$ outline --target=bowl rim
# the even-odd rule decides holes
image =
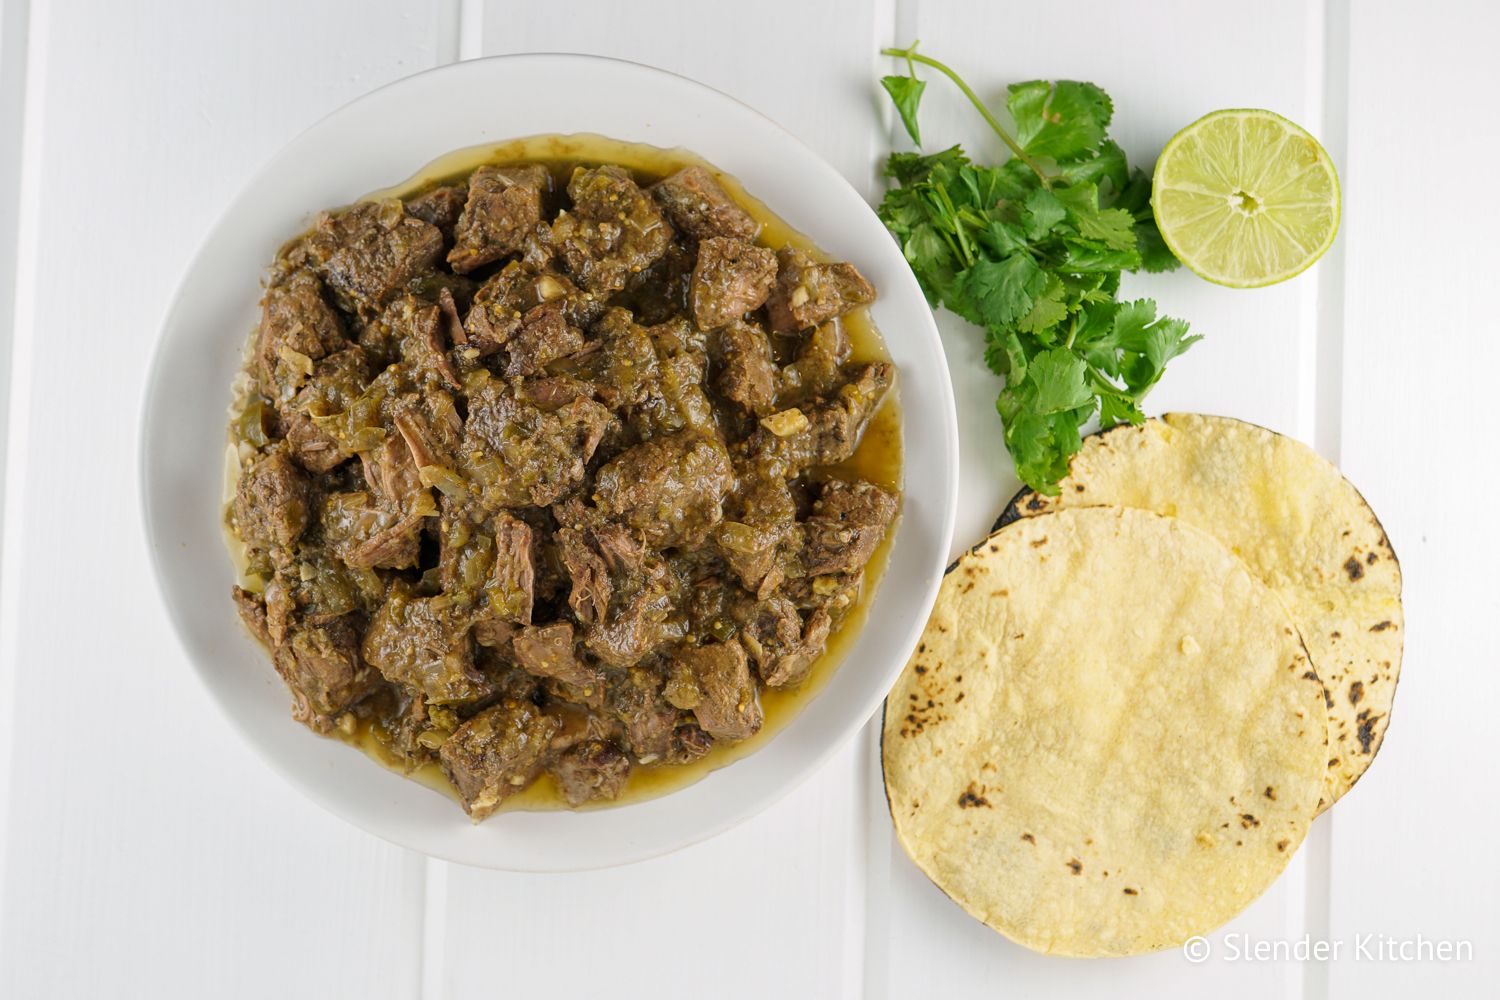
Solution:
[[[171,592],[163,540],[157,532],[158,501],[153,492],[151,427],[163,379],[168,335],[178,323],[191,280],[242,209],[278,169],[297,156],[302,145],[330,123],[368,105],[387,100],[393,92],[434,77],[479,72],[482,65],[540,63],[550,69],[570,65],[651,76],[675,86],[703,91],[760,121],[806,154],[797,171],[816,171],[851,194],[873,214],[866,199],[841,172],[787,128],[739,99],[684,75],[639,62],[586,53],[532,52],[490,56],[437,66],[393,80],[344,103],[298,132],[258,165],[207,228],[180,275],[159,318],[137,404],[135,453],[136,494],[156,592],[182,657],[218,712],[243,744],[304,797],[340,819],[387,842],[433,858],[466,865],[518,872],[555,872],[597,870],[664,856],[720,835],[770,808],[815,774],[869,722],[878,718],[889,682],[831,729],[787,776],[787,780],[769,793],[747,796],[683,836],[664,836],[644,847],[619,851],[605,860],[515,865],[496,858],[436,846],[369,824],[344,808],[311,775],[292,767],[261,745],[263,737],[235,707],[188,642],[188,615]],[[941,485],[930,561],[936,568],[915,602],[921,611],[906,628],[904,655],[887,670],[892,684],[917,641],[941,584],[956,520],[959,489],[959,441],[955,400],[944,347],[930,310],[923,310],[925,321],[902,334],[926,341],[936,360],[935,385],[943,434],[941,442],[922,441],[924,447],[940,444],[946,474]],[[913,274],[904,266],[899,280],[926,302]],[[820,690],[799,707],[788,728],[823,694]],[[779,732],[744,760],[758,755],[787,733]],[[706,779],[665,794],[662,798],[680,796]],[[913,444],[904,444],[903,480]],[[635,809],[657,799],[619,806],[620,810]],[[884,589],[895,566],[887,566],[881,582]],[[849,668],[847,650],[840,670]],[[905,441],[907,416],[900,421]],[[433,159],[452,151],[436,150]],[[486,824],[505,821],[502,815]],[[455,807],[455,820],[464,819]]]

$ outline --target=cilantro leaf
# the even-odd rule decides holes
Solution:
[[[1039,241],[1067,217],[1067,210],[1055,194],[1050,190],[1039,187],[1029,193],[1024,203],[1022,214],[1022,218],[1026,225],[1027,237]]]
[[[901,120],[914,144],[921,145],[917,114],[921,97],[926,86],[925,82],[912,76],[884,76],[880,82],[892,99],[895,105]]]
[[[1137,223],[1134,228],[1137,247],[1142,261],[1141,268],[1147,272],[1156,273],[1174,270],[1178,265],[1178,261],[1167,246],[1153,219],[1149,217],[1145,220]]]
[[[1001,332],[991,331],[987,335],[985,353],[986,365],[997,375],[1018,381],[1024,378],[1028,364],[1024,349],[1017,334],[1012,331]]]
[[[1127,355],[1121,368],[1126,384],[1132,390],[1143,394],[1158,381],[1168,362],[1182,353],[1201,337],[1188,335],[1188,325],[1184,321],[1164,316],[1157,318],[1155,301],[1144,299],[1122,304],[1115,318],[1112,342]]]
[[[1030,257],[1022,252],[997,261],[979,260],[959,277],[959,288],[973,305],[979,324],[988,327],[1005,328],[1031,311],[1034,298],[1046,287],[1046,275]]]
[[[1121,209],[1100,209],[1097,186],[1090,182],[1054,190],[1054,195],[1067,211],[1066,220],[1079,235],[1099,242],[1109,249],[1122,250],[1133,249],[1135,244],[1134,228],[1135,221],[1131,214]]]
[[[1036,392],[1033,405],[1038,412],[1049,414],[1065,410],[1073,410],[1093,403],[1094,390],[1086,382],[1087,366],[1083,359],[1067,348],[1054,348],[1040,354],[1030,363],[1027,376],[1035,386]]]
[[[1010,86],[1007,106],[1016,124],[1016,139],[1029,154],[1051,158],[1061,163],[1081,159],[1099,150],[1113,113],[1113,105],[1106,93],[1092,84],[1073,81],[1033,81]]]
[[[955,169],[968,162],[968,158],[959,146],[953,146],[939,152],[927,155],[910,152],[894,153],[888,158],[884,172],[903,186],[910,186],[928,178],[934,170],[941,168]]]
[[[1018,476],[1028,484],[1039,483],[1038,490],[1054,496],[1057,492],[1056,483],[1068,472],[1068,460],[1081,446],[1081,426],[1091,416],[1088,410],[1063,411],[1048,415],[1037,412],[1028,402],[1030,386],[1023,382],[1023,389],[1015,390],[1006,386],[996,403],[1005,427],[1005,442],[1015,462]]]
[[[991,220],[985,228],[977,233],[977,237],[982,246],[989,250],[997,257],[1004,257],[1014,253],[1025,252],[1028,247],[1026,236],[1018,224],[1014,223]]]
[[[1045,336],[1045,331],[1060,324],[1069,315],[1069,307],[1066,301],[1069,289],[1057,274],[1049,273],[1044,291],[1034,298],[1031,310],[1016,322],[1019,331],[1035,334],[1049,344],[1056,338]]]
[[[1134,250],[1118,250],[1090,241],[1071,239],[1064,236],[1063,243],[1067,251],[1066,264],[1068,270],[1078,273],[1093,272],[1117,272],[1124,269],[1134,269],[1140,265],[1140,254]]]
[[[1116,346],[1138,352],[1144,349],[1148,330],[1157,321],[1155,301],[1148,299],[1141,299],[1129,302],[1121,303],[1114,316],[1113,328],[1111,332],[1111,342]]]
[[[1058,174],[1070,184],[1093,183],[1103,192],[1107,191],[1112,199],[1127,190],[1132,178],[1123,150],[1112,140],[1105,139],[1100,145],[1097,155],[1085,159],[1059,164]],[[1146,190],[1149,196],[1149,180]],[[1117,205],[1126,208],[1131,206]]]
[[[1145,420],[1144,414],[1133,400],[1126,397],[1109,393],[1101,394],[1101,424],[1106,427],[1124,423],[1138,425]]]

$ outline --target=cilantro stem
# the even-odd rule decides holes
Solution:
[[[1010,151],[1036,174],[1045,188],[1051,188],[1050,178],[996,119],[985,104],[961,77],[944,63],[916,52],[916,42],[906,49],[894,48],[881,49],[881,55],[905,59],[909,65],[914,61],[935,69],[949,78],[969,100]]]
[[[958,212],[945,188],[939,187],[933,187],[935,192],[941,201],[948,216],[954,220],[953,231],[961,250],[961,255],[966,267],[972,266],[976,258],[971,244],[964,227],[958,219]]]
[[[1095,387],[1099,395],[1108,394],[1120,399],[1133,402],[1138,401],[1136,396],[1120,388],[1102,371],[1095,364],[1086,361],[1088,373],[1095,379]]]

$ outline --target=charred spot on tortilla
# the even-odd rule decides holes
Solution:
[[[987,798],[977,792],[972,782],[958,798],[958,804],[960,808],[991,807]]]

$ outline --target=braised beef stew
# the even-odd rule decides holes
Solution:
[[[324,215],[275,258],[230,428],[239,473],[227,521],[245,556],[235,603],[293,695],[293,716],[323,734],[375,733],[382,750],[412,772],[439,766],[470,816],[481,820],[545,775],[568,805],[613,799],[645,772],[693,765],[755,736],[765,722],[762,701],[798,689],[862,599],[867,567],[899,511],[895,484],[852,475],[856,453],[896,374],[887,360],[854,360],[850,337],[875,291],[852,264],[824,261],[801,241],[768,240],[760,221],[698,162],[656,173],[605,161],[494,162],[399,198],[380,198]]]

